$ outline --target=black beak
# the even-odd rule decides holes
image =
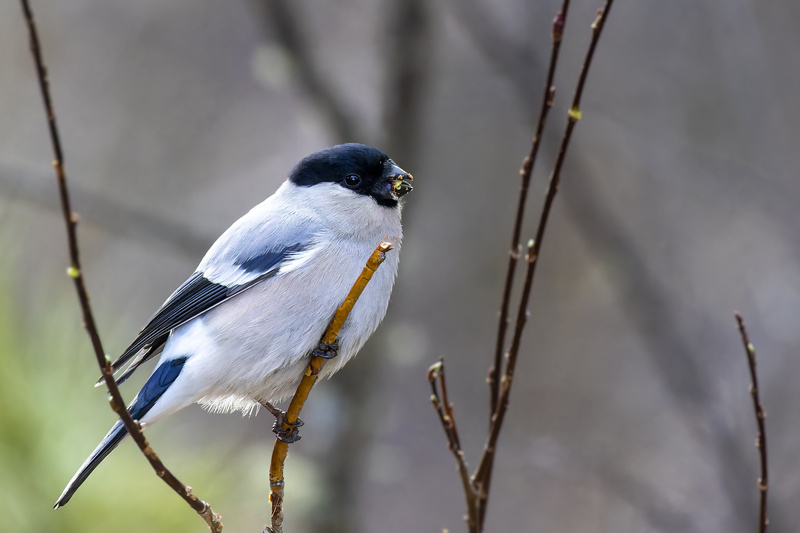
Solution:
[[[409,182],[413,180],[413,176],[405,171],[395,164],[392,160],[387,160],[384,165],[384,169],[380,180],[375,185],[372,194],[379,204],[391,207],[397,206],[399,198],[410,192],[413,188]]]
[[[408,173],[392,162],[389,162],[385,171],[384,174],[387,178],[391,186],[391,194],[396,198],[401,197],[414,189],[410,183],[413,179],[412,175]]]

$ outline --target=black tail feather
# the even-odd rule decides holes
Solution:
[[[54,510],[68,503],[72,496],[94,470],[117,446],[128,433],[121,421],[118,421],[109,432],[69,482],[54,506]]]
[[[141,420],[151,409],[178,377],[188,357],[184,356],[168,360],[159,364],[132,403],[128,410],[133,420]],[[56,509],[66,504],[81,485],[101,462],[110,454],[127,434],[127,430],[120,420],[112,428],[70,481],[53,507]]]

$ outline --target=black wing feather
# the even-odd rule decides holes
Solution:
[[[133,342],[112,365],[115,371],[130,360],[144,348],[148,351],[118,379],[118,384],[127,379],[136,368],[159,352],[158,348],[165,343],[172,330],[209,310],[242,291],[276,274],[278,270],[277,266],[291,255],[307,248],[299,243],[276,250],[271,250],[254,257],[235,262],[232,266],[251,272],[261,273],[251,281],[242,285],[228,286],[212,282],[206,278],[202,272],[196,272],[176,290],[142,330]]]

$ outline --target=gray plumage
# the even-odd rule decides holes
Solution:
[[[212,245],[194,273],[167,301],[114,365],[115,371],[128,362],[130,367],[118,378],[122,382],[146,360],[161,353],[156,369],[128,409],[145,427],[195,402],[215,411],[252,410],[262,402],[275,402],[294,393],[313,349],[317,346],[338,305],[342,302],[377,244],[388,237],[396,244],[360,297],[340,332],[338,356],[325,366],[322,377],[331,376],[359,351],[385,315],[397,271],[402,234],[400,197],[411,189],[408,175],[383,153],[363,145],[347,144],[318,152],[301,161],[286,182],[271,196],[237,221]],[[115,448],[127,433],[118,422],[67,485],[54,507],[63,506],[98,464]]]

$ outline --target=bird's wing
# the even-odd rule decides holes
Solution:
[[[158,353],[172,330],[201,315],[239,293],[284,271],[308,260],[313,253],[322,229],[311,220],[294,217],[295,223],[287,223],[283,217],[264,218],[264,213],[254,213],[260,206],[238,221],[218,239],[201,262],[196,272],[173,293],[151,319],[132,343],[112,365],[115,371],[135,357],[129,368],[116,381],[121,384],[142,364]]]

